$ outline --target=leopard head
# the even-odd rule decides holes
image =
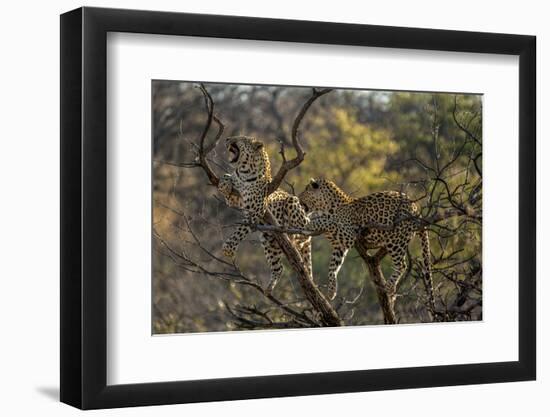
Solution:
[[[233,137],[228,137],[225,142],[229,157],[229,163],[234,167],[236,176],[241,180],[247,182],[253,182],[258,180],[271,181],[271,169],[268,155],[262,142],[254,138],[245,136],[235,136]]]
[[[314,179],[312,178],[303,192],[299,195],[299,199],[306,212],[319,212],[331,215],[341,205],[351,201],[351,198],[332,181],[321,178]]]

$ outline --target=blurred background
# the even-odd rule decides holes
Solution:
[[[300,139],[306,153],[304,162],[288,174],[283,188],[290,193],[300,194],[311,177],[322,176],[332,180],[351,195],[359,197],[378,190],[401,190],[418,203],[426,217],[458,208],[464,212],[461,216],[452,216],[430,228],[432,256],[437,305],[448,313],[451,320],[478,320],[482,319],[481,176],[482,96],[470,94],[345,90],[336,89],[317,100],[308,111],[300,127]],[[158,334],[233,330],[242,329],[232,312],[252,307],[262,309],[271,321],[282,319],[284,312],[272,306],[256,288],[237,283],[221,254],[221,244],[241,217],[239,212],[228,207],[200,168],[193,167],[197,142],[206,123],[207,113],[203,96],[194,82],[152,81],[153,150],[153,332]],[[282,161],[279,151],[282,143],[289,158],[293,156],[289,133],[298,111],[311,94],[311,88],[213,84],[204,84],[215,104],[215,112],[225,126],[222,139],[210,155],[213,168],[220,174],[229,170],[223,139],[235,135],[255,136],[265,142],[275,172]],[[339,275],[338,308],[347,325],[380,324],[384,322],[375,291],[364,263],[353,249],[348,255]],[[425,306],[426,296],[420,276],[420,243],[415,237],[410,246],[409,268],[399,289],[396,311],[400,323],[431,322]],[[236,260],[237,270],[250,280],[264,287],[270,278],[257,231],[241,244]],[[284,275],[274,292],[278,299],[301,311],[309,309],[290,268],[286,266]],[[326,283],[330,246],[322,236],[313,239],[314,280],[323,287]],[[391,275],[391,262],[385,258],[382,265],[385,276]],[[211,129],[206,142],[214,141],[215,129]]]

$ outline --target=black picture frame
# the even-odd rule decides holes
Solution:
[[[61,15],[61,371],[61,401],[79,408],[88,409],[319,394],[534,380],[536,376],[536,130],[536,38],[532,36],[304,21],[95,8],[84,7]],[[107,304],[107,271],[106,254],[107,235],[106,44],[107,32],[122,32],[294,42],[514,55],[519,56],[519,294],[519,361],[506,362],[266,376],[107,386]]]

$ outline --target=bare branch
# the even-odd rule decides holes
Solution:
[[[325,232],[321,230],[316,231],[312,231],[304,229],[292,228],[281,227],[276,225],[268,224],[252,224],[241,222],[236,224],[244,224],[248,225],[254,229],[259,231],[266,232],[271,232],[289,234],[298,234],[306,236],[317,236],[321,235]]]
[[[313,103],[320,97],[333,90],[329,88],[319,89],[314,88],[310,97],[302,106],[294,121],[291,133],[291,138],[293,146],[296,152],[296,157],[287,161],[284,151],[284,146],[281,145],[280,151],[283,161],[278,171],[269,185],[268,190],[268,194],[270,194],[277,190],[282,182],[286,174],[292,169],[296,167],[304,160],[305,154],[299,139],[299,131],[300,125],[305,115]]]
[[[199,139],[199,149],[198,162],[208,177],[211,184],[217,186],[219,182],[219,178],[212,169],[207,158],[208,153],[213,150],[222,134],[224,129],[224,125],[218,118],[214,116],[214,103],[211,96],[208,92],[202,83],[198,86],[203,95],[207,112],[207,121],[203,129],[203,131]],[[206,147],[205,146],[205,140],[213,120],[215,120],[218,125],[218,132],[213,143]]]
[[[481,146],[481,142],[478,137],[471,132],[467,127],[463,125],[458,121],[457,112],[457,104],[458,98],[457,100],[457,95],[455,95],[454,100],[454,106],[452,114],[453,115],[453,119],[458,128],[464,132],[467,136],[473,140],[479,145]]]

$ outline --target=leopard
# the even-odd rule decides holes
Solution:
[[[218,185],[218,189],[225,199],[226,205],[241,209],[245,219],[225,241],[222,246],[223,255],[234,261],[239,244],[253,231],[253,225],[265,225],[263,218],[267,210],[271,213],[279,226],[286,229],[305,229],[309,220],[297,196],[291,194],[281,189],[276,190],[268,195],[269,184],[272,180],[271,168],[269,156],[262,141],[252,137],[239,135],[226,138],[225,143],[229,156],[230,172],[221,177]],[[264,291],[266,295],[270,296],[284,271],[282,262],[283,252],[272,232],[261,232],[260,238],[263,248],[265,257],[270,270],[270,279]],[[299,234],[288,234],[292,243],[300,253],[307,274],[312,280],[311,237]]]
[[[392,261],[392,274],[386,281],[385,288],[387,294],[395,300],[397,285],[406,271],[408,246],[413,236],[419,235],[421,241],[423,262],[423,276],[427,290],[430,310],[435,313],[435,306],[431,262],[430,242],[427,229],[419,224],[420,208],[406,194],[398,191],[379,191],[357,198],[350,196],[332,181],[324,178],[312,178],[298,198],[310,218],[307,228],[313,231],[322,231],[331,244],[332,250],[328,274],[327,295],[331,300],[335,299],[337,292],[337,280],[338,274],[347,254],[360,236],[366,244],[367,249],[385,248]]]

